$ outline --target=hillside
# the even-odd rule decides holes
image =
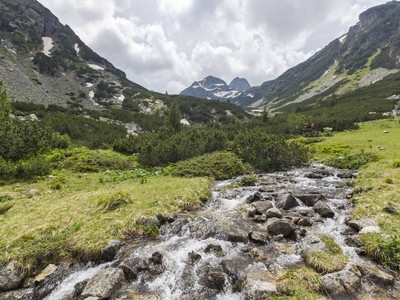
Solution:
[[[96,117],[100,121],[117,123],[125,126],[129,134],[154,129],[149,123],[159,124],[161,119],[152,115],[165,113],[173,100],[177,101],[183,114],[185,124],[206,123],[212,120],[216,121],[231,116],[241,118],[245,115],[244,111],[232,105],[209,102],[187,97],[172,97],[154,92],[150,92],[145,88],[129,80],[124,72],[114,67],[111,62],[97,54],[84,43],[73,31],[68,25],[64,25],[46,8],[36,1],[20,0],[16,1],[6,0],[0,0],[0,77],[7,91],[9,100],[46,106],[55,105],[79,112],[85,116],[94,114],[84,111],[102,111],[103,119]],[[39,109],[30,106],[18,105],[17,114],[22,112],[22,118],[26,119],[29,114],[34,113]],[[121,110],[120,112],[105,112],[109,108]],[[46,111],[40,107],[42,114]]]
[[[400,2],[393,1],[385,4],[371,8],[361,14],[358,23],[350,28],[348,33],[336,39],[320,51],[304,62],[290,69],[274,80],[264,82],[261,86],[252,88],[250,92],[255,96],[251,99],[247,97],[237,98],[236,102],[243,106],[249,106],[253,108],[261,108],[266,107],[271,112],[280,111],[290,104],[296,104],[304,110],[313,105],[321,98],[328,102],[334,98],[338,98],[349,93],[371,85],[377,86],[385,83],[390,74],[398,72],[400,65],[399,57],[400,49],[400,22]],[[393,86],[390,90],[386,90],[388,97],[398,95],[398,89]]]

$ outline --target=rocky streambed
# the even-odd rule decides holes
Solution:
[[[50,266],[35,279],[25,280],[21,289],[15,291],[0,293],[0,299],[56,299],[69,300],[86,299],[90,300],[101,299],[266,299],[283,292],[278,280],[289,270],[300,270],[306,265],[321,273],[319,293],[331,299],[398,299],[400,290],[398,274],[383,269],[366,259],[360,247],[359,233],[380,230],[372,220],[350,221],[351,205],[347,199],[352,190],[345,185],[345,180],[355,175],[319,165],[289,171],[259,175],[256,186],[231,188],[233,180],[217,183],[213,190],[213,198],[199,210],[161,218],[160,238],[135,241],[121,247],[118,241],[112,241],[102,256],[106,262],[102,264]]]

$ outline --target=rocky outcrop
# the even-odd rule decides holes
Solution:
[[[88,281],[82,293],[82,296],[87,297],[96,297],[99,299],[106,299],[112,296],[114,292],[118,289],[123,282],[124,282],[125,278],[124,272],[120,269],[116,268],[109,268],[102,270]]]
[[[284,237],[288,237],[295,231],[296,227],[296,226],[291,220],[285,219],[272,218],[267,220],[267,228],[270,234],[273,235],[283,235]]]
[[[9,263],[0,269],[0,291],[7,291],[18,288],[21,284],[26,275],[26,271],[19,267],[13,262],[9,262]]]

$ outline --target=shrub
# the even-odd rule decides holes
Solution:
[[[394,183],[393,179],[389,178],[385,178],[384,181],[385,183],[389,184],[393,184]]]
[[[301,165],[307,163],[309,159],[309,151],[307,147],[301,143],[286,141],[284,137],[279,135],[271,135],[261,129],[254,129],[252,130],[240,131],[235,138],[233,145],[234,152],[241,158],[252,165],[257,169],[264,171],[277,170]]]
[[[12,162],[4,160],[1,156],[0,158],[0,178],[5,179],[13,178],[15,176],[16,170],[16,166]]]
[[[7,202],[12,200],[13,198],[13,197],[7,194],[2,194],[4,195],[0,195],[0,203],[3,202]]]
[[[250,175],[248,176],[244,176],[239,180],[238,185],[241,186],[254,186],[256,184],[257,180],[255,176],[254,175]]]
[[[400,269],[400,236],[393,235],[388,237],[385,237],[379,234],[375,233],[367,233],[361,235],[362,248],[364,249],[368,256],[376,260],[382,264],[393,269]]]
[[[38,176],[42,176],[47,175],[50,173],[51,169],[50,163],[42,156],[36,156],[27,160],[21,161],[18,164],[16,170],[16,175],[17,177],[26,178],[32,178]]]
[[[395,168],[400,168],[400,160],[395,160],[394,162],[393,160],[392,166]]]
[[[97,205],[100,210],[107,211],[111,211],[126,205],[131,202],[131,199],[128,193],[119,192],[110,196],[104,197],[99,200],[97,204]]]
[[[249,170],[249,166],[246,166],[234,153],[230,152],[214,152],[216,153],[207,154],[184,161],[178,162],[175,167],[172,171],[172,175],[177,176],[186,176],[190,177],[197,176],[207,176],[212,177],[218,180],[228,179],[245,173]]]
[[[376,161],[377,157],[375,154],[370,153],[366,153],[362,150],[358,152],[353,154],[348,153],[347,151],[342,153],[341,155],[328,159],[325,163],[330,166],[337,168],[344,169],[357,169],[365,165],[370,162],[375,161]]]

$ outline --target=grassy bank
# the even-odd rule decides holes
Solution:
[[[316,144],[316,158],[321,161],[338,163],[343,162],[347,165],[359,166],[359,176],[350,182],[355,188],[355,194],[351,200],[356,205],[353,214],[353,219],[375,219],[382,231],[378,234],[363,234],[362,239],[365,249],[369,255],[394,268],[400,268],[400,215],[384,211],[385,206],[393,206],[400,212],[400,127],[400,118],[361,123],[359,130],[338,133]]]
[[[0,211],[3,206],[7,208],[0,212],[0,265],[11,259],[15,260],[26,267],[33,269],[44,266],[48,263],[69,260],[92,259],[97,257],[111,239],[124,239],[145,233],[156,234],[157,228],[143,226],[147,220],[158,213],[167,215],[180,209],[197,206],[210,195],[211,180],[203,178],[181,178],[166,176],[154,176],[132,179],[123,172],[118,175],[107,173],[84,173],[80,174],[67,170],[54,172],[54,177],[30,183],[16,183],[0,187]]]

